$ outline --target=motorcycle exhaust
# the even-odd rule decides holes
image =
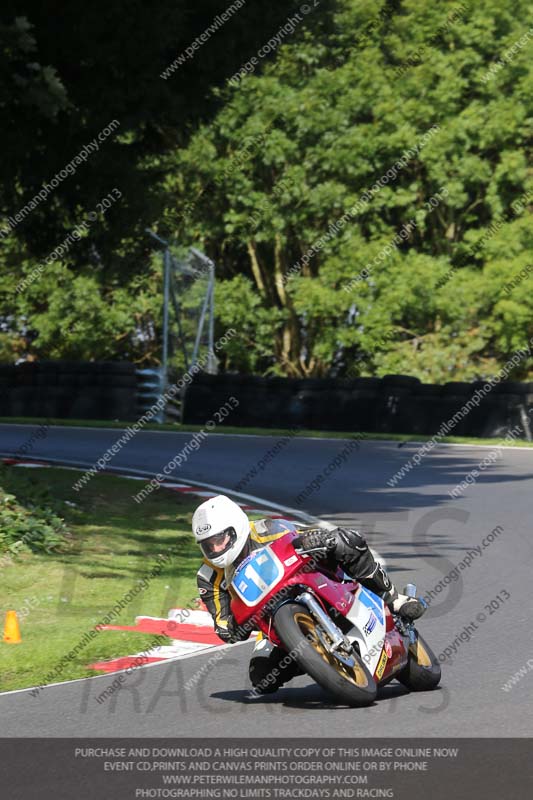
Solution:
[[[342,645],[346,646],[351,649],[351,645],[345,638],[343,634],[324,611],[320,605],[310,592],[304,592],[296,597],[296,601],[304,604],[308,608],[312,615],[320,624],[324,629],[332,641],[331,649],[336,650]]]

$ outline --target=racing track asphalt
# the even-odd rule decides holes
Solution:
[[[442,688],[432,693],[408,693],[395,681],[380,692],[374,705],[363,710],[328,706],[321,689],[303,676],[267,698],[248,700],[247,664],[251,643],[230,647],[209,667],[212,652],[135,671],[118,694],[100,706],[94,698],[114,679],[109,675],[47,688],[34,699],[28,691],[0,695],[1,736],[42,736],[203,736],[471,736],[504,737],[533,735],[532,670],[508,693],[500,687],[533,656],[529,626],[531,606],[533,450],[508,448],[459,499],[451,499],[447,493],[490,452],[488,448],[438,446],[394,488],[386,482],[417,449],[417,444],[399,446],[397,442],[365,441],[299,506],[296,497],[347,445],[342,440],[292,439],[242,491],[345,525],[358,525],[385,559],[400,589],[408,580],[417,584],[421,594],[433,589],[475,547],[498,525],[503,529],[459,577],[436,595],[418,628],[438,654],[472,622],[477,624],[470,641],[461,641],[452,662],[443,664]],[[175,474],[175,478],[234,487],[280,438],[212,434]],[[32,456],[90,465],[121,435],[117,430],[55,427],[33,445]],[[157,473],[188,442],[192,434],[141,432],[114,458],[111,467]],[[32,427],[0,425],[0,454],[13,453],[30,438]],[[503,589],[512,596],[497,608],[485,608]],[[201,677],[188,691],[183,687]]]

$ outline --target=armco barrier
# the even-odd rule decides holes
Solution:
[[[125,362],[97,362],[44,361],[10,365],[0,365],[0,416],[117,420],[136,420],[137,377],[135,365]]]
[[[452,382],[442,385],[427,385],[412,377],[391,375],[383,378],[331,379],[290,379],[224,374],[218,376],[198,374],[185,393],[182,422],[189,424],[204,424],[232,394],[239,400],[239,405],[222,424],[271,428],[288,428],[297,427],[311,429],[416,434],[431,436],[437,433],[444,423],[451,425],[450,435],[462,436],[497,437],[505,436],[512,428],[520,427],[522,438],[530,438],[533,425],[533,384],[512,382],[497,384],[461,419],[457,415],[455,423],[449,422],[485,383]]]

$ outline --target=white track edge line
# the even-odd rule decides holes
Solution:
[[[108,673],[63,681],[43,685],[43,689],[39,690],[39,694],[31,699],[36,699],[41,696],[42,692],[49,688],[105,678],[112,680],[112,676],[127,672],[129,669],[133,673],[140,669],[146,669],[154,667],[159,667],[175,661],[188,659],[203,656],[209,653],[220,652],[235,647],[253,643],[252,639],[232,644],[215,645],[207,646],[201,652],[185,654],[164,659],[132,668],[128,667]],[[0,699],[4,696],[23,693],[31,694],[38,687],[32,686],[23,689],[11,690],[4,692],[0,692]],[[117,658],[128,658],[131,656],[120,656]]]

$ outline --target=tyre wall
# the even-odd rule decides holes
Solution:
[[[43,361],[16,365],[0,365],[0,417],[33,417],[108,420],[118,419],[127,421],[136,419],[137,378],[135,365],[125,362],[94,362]]]
[[[431,436],[443,431],[441,426],[446,423],[450,426],[449,435],[496,438],[512,432],[519,438],[531,438],[533,426],[533,383],[502,382],[491,388],[482,382],[453,382],[442,385],[429,385],[409,376],[389,375],[382,378],[332,379],[296,379],[225,374],[217,375],[198,374],[186,392],[183,407],[183,423],[204,425],[234,395],[239,404],[220,424],[251,427],[411,434]],[[143,398],[143,384],[135,365],[125,362],[92,362],[43,361],[16,365],[0,365],[0,417],[26,417],[132,421],[137,419],[151,402]]]
[[[518,438],[530,438],[533,425],[533,383],[503,382],[487,390],[487,385],[482,382],[469,383],[453,382],[442,385],[423,384],[416,378],[398,375],[389,375],[382,378],[334,379],[301,379],[268,378],[228,374],[216,376],[199,374],[187,390],[184,402],[183,423],[204,424],[233,395],[240,405],[220,424],[272,428],[298,428],[319,430],[415,434],[431,436],[443,431],[441,427],[445,422],[450,428],[449,435],[493,438],[504,436],[512,430]]]

